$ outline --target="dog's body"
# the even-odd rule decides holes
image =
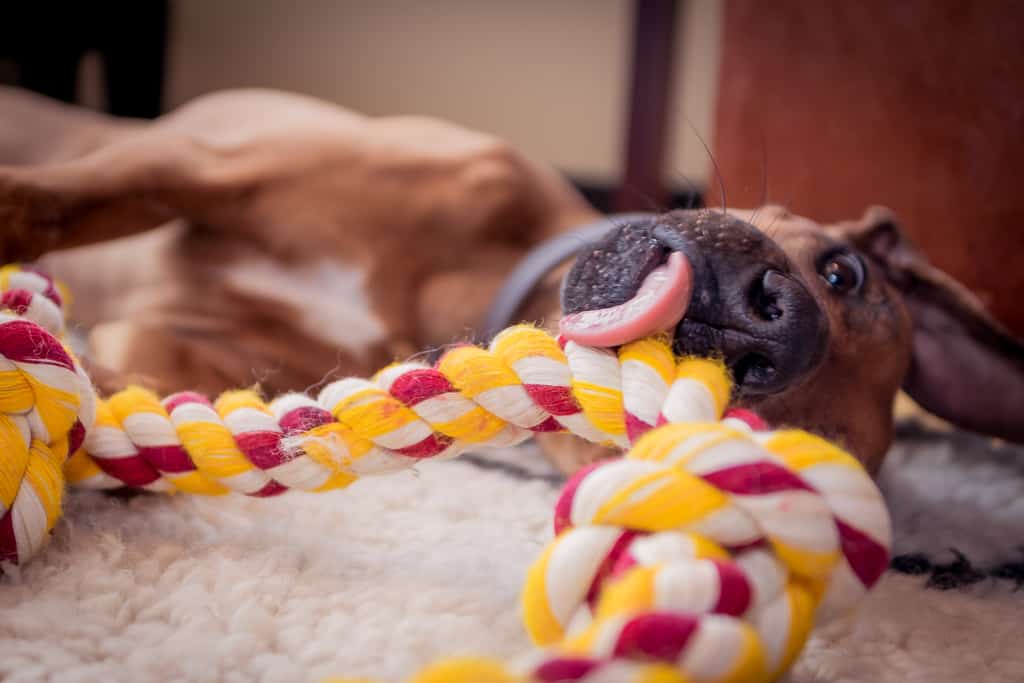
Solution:
[[[371,119],[303,97],[260,91],[227,92],[203,98],[153,123],[113,120],[14,91],[0,91],[0,112],[10,122],[0,137],[0,218],[4,261],[40,258],[75,291],[75,319],[91,329],[90,346],[95,365],[112,370],[107,389],[128,377],[140,377],[166,391],[190,387],[210,392],[259,382],[268,393],[307,388],[330,375],[367,374],[396,358],[472,336],[480,328],[491,299],[515,264],[535,245],[600,217],[556,173],[526,160],[497,139],[425,118]],[[722,222],[712,249],[732,253],[731,231],[760,228],[761,259],[773,259],[818,311],[816,332],[772,338],[772,347],[809,343],[799,364],[765,394],[737,397],[777,423],[803,426],[843,441],[872,468],[878,465],[890,439],[892,401],[903,380],[925,406],[979,430],[1023,440],[1024,358],[1020,345],[986,317],[974,299],[901,242],[893,217],[875,210],[857,221],[825,228],[772,207],[730,224],[721,213],[688,213],[655,218],[684,233],[693,222]],[[866,278],[857,295],[837,297],[822,285],[822,257],[841,249],[861,256]],[[561,269],[539,282],[518,312],[521,319],[555,321]],[[575,447],[558,457],[565,470],[579,465],[593,454]],[[953,400],[982,386],[990,388],[981,398]],[[964,394],[948,386],[951,375],[963,380]],[[718,298],[730,302],[730,292],[719,287]],[[780,355],[779,368],[794,365]]]
[[[103,118],[20,93],[7,91],[1,109],[7,117],[22,113],[9,129],[20,134],[0,142],[0,161],[17,164],[0,177],[5,260],[34,258],[54,248],[89,242],[96,246],[47,256],[46,264],[76,292],[75,319],[92,330],[94,360],[102,366],[147,376],[169,386],[193,385],[208,392],[259,380],[268,391],[303,388],[333,371],[365,374],[398,357],[465,337],[479,322],[504,276],[535,242],[597,216],[566,183],[549,169],[532,165],[498,140],[437,121],[419,118],[370,119],[307,98],[263,91],[240,91],[203,98],[150,125]],[[106,239],[162,226],[158,231],[115,242]]]

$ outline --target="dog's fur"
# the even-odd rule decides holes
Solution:
[[[534,244],[599,217],[554,171],[525,159],[500,140],[435,120],[407,117],[371,119],[309,98],[266,91],[235,91],[206,96],[154,122],[116,120],[13,90],[0,90],[0,257],[5,261],[39,258],[75,292],[74,319],[89,329],[94,375],[105,390],[139,378],[164,391],[190,387],[210,392],[258,382],[267,393],[308,388],[331,375],[367,374],[395,359],[471,336],[508,271]],[[828,316],[830,340],[812,374],[757,406],[772,421],[809,428],[842,441],[873,469],[890,443],[892,401],[902,383],[925,407],[976,430],[1024,441],[1024,353],[1022,347],[985,314],[977,300],[906,244],[891,213],[873,208],[857,221],[823,227],[772,206],[754,213],[735,212],[775,240]],[[840,242],[871,260],[869,283],[856,303],[828,296],[815,269],[818,253]],[[538,286],[520,315],[525,319],[555,321],[559,276],[557,271]],[[573,469],[595,453],[553,439],[563,469]]]

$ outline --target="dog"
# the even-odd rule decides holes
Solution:
[[[369,118],[308,97],[257,89],[206,95],[153,122],[115,119],[6,88],[0,94],[0,221],[3,261],[38,260],[75,293],[73,319],[88,332],[87,355],[94,380],[107,392],[137,380],[166,392],[190,387],[210,393],[256,383],[267,393],[314,388],[335,375],[367,375],[391,361],[473,337],[485,327],[531,319],[554,327],[562,307],[569,315],[627,303],[650,273],[678,250],[692,269],[692,293],[685,315],[670,326],[677,351],[723,357],[737,381],[733,404],[753,409],[772,424],[805,428],[841,443],[875,472],[891,442],[893,401],[901,387],[924,408],[967,429],[1024,442],[1024,347],[993,320],[966,289],[931,265],[905,238],[893,213],[871,207],[859,219],[823,226],[773,205],[752,211],[689,210],[609,219],[598,214],[561,176],[491,136],[423,117]],[[605,453],[601,448],[569,442],[561,435],[542,435],[542,444],[567,473]],[[504,312],[486,317],[496,296]]]

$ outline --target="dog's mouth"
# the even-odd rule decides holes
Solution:
[[[731,217],[705,212],[679,212],[619,227],[578,257],[564,284],[562,294],[563,317],[559,329],[566,339],[592,346],[615,347],[651,334],[670,333],[676,353],[723,358],[733,376],[738,399],[753,399],[783,391],[805,375],[821,361],[829,333],[825,316],[803,284],[790,272],[788,261],[777,245],[754,228]]]
[[[585,345],[608,347],[621,345],[639,338],[675,327],[684,317],[692,293],[693,281],[692,269],[683,252],[673,251],[666,254],[663,262],[650,269],[639,282],[628,283],[636,291],[624,302],[600,308],[587,309],[564,315],[560,322],[560,332],[566,338]]]

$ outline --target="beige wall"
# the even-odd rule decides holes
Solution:
[[[626,0],[485,0],[293,0],[177,0],[173,7],[167,103],[170,107],[204,92],[226,87],[267,86],[309,93],[372,114],[415,113],[435,115],[502,136],[526,152],[570,172],[608,181],[618,177],[630,43],[631,3]],[[705,152],[682,118],[687,116],[705,139],[711,139],[712,104],[718,64],[719,0],[689,0],[681,14],[675,85],[676,108],[667,177],[685,175],[701,183],[706,173]]]

